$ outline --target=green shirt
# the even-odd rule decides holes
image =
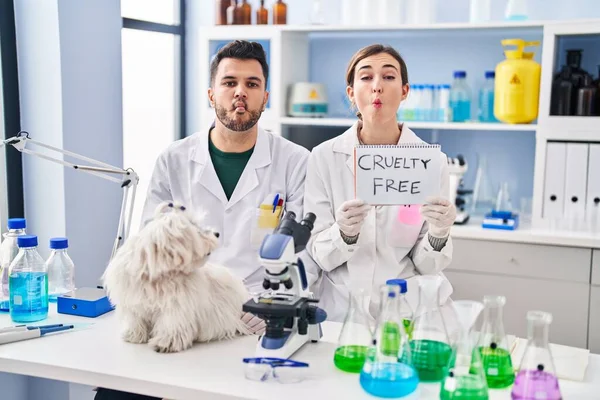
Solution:
[[[254,147],[244,152],[239,153],[225,152],[218,149],[213,143],[209,136],[209,153],[217,175],[220,181],[228,201],[229,200],[253,152]]]

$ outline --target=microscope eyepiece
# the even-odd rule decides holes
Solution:
[[[306,214],[304,218],[301,222],[300,224],[307,227],[309,230],[311,232],[314,226],[314,222],[316,221],[316,215],[313,213],[310,212]]]

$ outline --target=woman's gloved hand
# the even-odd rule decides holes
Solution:
[[[349,237],[353,237],[359,234],[362,225],[366,216],[371,208],[371,206],[367,204],[362,200],[356,199],[344,202],[340,205],[335,214],[336,221],[342,233]]]
[[[244,323],[251,334],[260,335],[264,333],[266,328],[266,324],[264,320],[255,316],[255,315],[251,313],[245,312],[241,318],[242,322]]]
[[[420,211],[425,221],[427,221],[429,225],[429,234],[434,237],[439,238],[444,238],[449,236],[450,230],[456,219],[456,207],[443,197],[429,196],[421,207]]]

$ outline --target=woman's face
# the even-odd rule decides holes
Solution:
[[[393,57],[385,52],[362,59],[356,66],[354,77],[354,87],[347,87],[347,93],[350,99],[355,104],[362,116],[363,121],[384,122],[390,119],[396,119],[396,114],[400,104],[408,96],[409,86],[402,81],[399,62]]]

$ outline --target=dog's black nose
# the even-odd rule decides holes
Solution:
[[[215,237],[218,238],[220,237],[220,234],[218,232],[214,232]]]

